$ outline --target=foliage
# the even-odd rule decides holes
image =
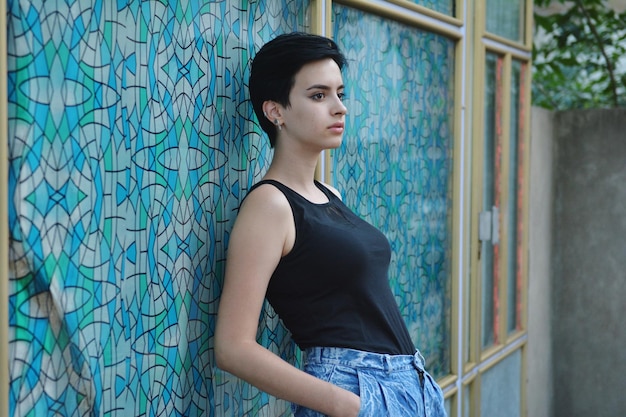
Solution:
[[[563,11],[550,14],[542,14],[535,8],[535,39],[533,51],[533,105],[558,110],[580,108],[601,108],[626,107],[626,11],[619,13],[609,7],[604,0],[535,0],[535,6],[543,7],[556,3],[563,4]]]

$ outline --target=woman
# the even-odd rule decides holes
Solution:
[[[341,146],[346,110],[343,102],[344,88],[341,71],[346,60],[332,40],[315,35],[293,33],[279,36],[265,45],[253,59],[249,84],[251,100],[256,114],[274,149],[273,161],[263,179],[252,187],[241,207],[230,237],[224,286],[220,302],[215,338],[215,353],[218,366],[268,393],[293,402],[295,416],[434,416],[444,416],[442,392],[424,368],[423,359],[413,344],[388,284],[387,271],[391,254],[389,243],[382,233],[355,215],[342,203],[336,190],[314,180],[315,168],[321,151]],[[266,296],[304,354],[304,372],[298,369],[257,343],[256,338],[259,316]]]

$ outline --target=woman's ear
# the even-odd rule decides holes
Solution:
[[[264,116],[272,123],[277,125],[282,124],[282,108],[277,102],[270,100],[264,101],[262,107]]]

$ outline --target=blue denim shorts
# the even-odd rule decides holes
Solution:
[[[350,391],[360,396],[361,406],[359,417],[446,417],[442,391],[435,381],[424,369],[424,359],[418,350],[414,355],[387,355],[342,348],[316,348],[305,349],[303,357],[304,371],[312,375]],[[294,417],[322,417],[322,413],[293,404]]]

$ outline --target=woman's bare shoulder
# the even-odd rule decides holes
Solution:
[[[264,183],[257,186],[247,194],[241,206],[239,215],[246,213],[256,213],[265,216],[269,216],[273,218],[280,217],[291,211],[289,203],[286,197],[280,189],[270,183]]]
[[[254,259],[258,262],[263,262],[259,259],[265,257],[277,262],[280,257],[290,250],[295,234],[291,207],[285,195],[276,187],[270,184],[261,184],[249,192],[241,206],[233,227],[231,235],[230,246],[234,245],[236,254],[245,254],[245,259]]]

